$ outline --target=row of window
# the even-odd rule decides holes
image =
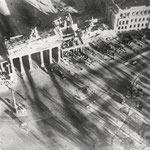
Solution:
[[[127,29],[127,26],[124,26],[120,27],[119,25],[118,30],[123,29]]]
[[[138,18],[132,19],[131,18],[131,22],[137,22],[144,21],[148,21],[149,20],[149,16],[148,18],[140,18],[136,19]],[[119,21],[119,25],[122,25],[130,23],[129,22],[129,20],[124,21],[123,19],[123,21]]]
[[[131,18],[131,22],[136,21],[134,22],[141,21],[146,21],[147,20],[148,22],[149,18],[149,17],[145,18],[140,18],[136,19],[138,18],[132,19]]]
[[[128,24],[129,20],[124,21],[123,19],[123,21],[119,21],[119,25],[120,25],[123,24],[121,25]]]
[[[132,15],[134,16],[138,15],[136,16],[141,15],[146,15],[150,14],[150,10],[142,10],[144,11],[140,11],[132,12]]]
[[[150,14],[150,10],[146,10],[140,11],[141,10],[133,12],[132,13],[128,12],[126,13],[122,13],[121,12],[120,17],[123,18],[129,17],[130,14],[132,14],[132,16],[145,15],[146,15]]]
[[[143,24],[145,23],[141,24],[138,24],[130,25],[129,28],[132,28],[139,27],[137,28],[142,27],[147,27],[148,25],[148,23]]]
[[[130,12],[126,13],[122,13],[121,12],[120,17],[123,18],[129,17],[130,13]]]
[[[129,28],[134,28],[139,27],[137,28],[142,27],[147,27],[148,25],[148,23],[144,24],[138,24],[130,25]],[[127,28],[127,26],[122,26],[120,27],[119,25],[118,30],[128,29]]]

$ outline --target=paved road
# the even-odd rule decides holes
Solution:
[[[121,137],[124,149],[127,149],[127,145],[131,144],[133,146],[137,145],[140,149],[147,144],[141,137],[145,135],[143,130],[141,129],[141,125],[145,126],[145,130],[149,130],[147,123],[143,120],[139,122],[139,118],[133,117],[133,109],[130,113],[131,116],[127,117],[125,109],[123,113],[119,110],[124,107],[129,110],[130,106],[122,104],[122,99],[125,99],[128,85],[133,81],[135,77],[148,67],[150,52],[146,52],[143,57],[140,53],[132,54],[132,57],[126,60],[129,62],[133,59],[137,59],[138,64],[134,65],[128,63],[124,64],[119,59],[105,63],[103,62],[95,62],[91,57],[93,64],[85,63],[76,63],[72,65],[68,64],[67,66],[62,63],[59,64],[64,70],[66,76],[66,80],[62,80],[59,76],[52,72],[48,74],[39,68],[38,67],[32,72],[26,72],[22,79],[20,77],[20,84],[16,90],[21,95],[16,94],[17,101],[23,102],[27,107],[27,116],[23,117],[17,117],[10,112],[12,111],[5,111],[3,112],[5,119],[1,125],[1,136],[2,136],[0,145],[2,145],[3,149],[16,149],[20,150],[20,146],[24,150],[28,149],[28,145],[30,145],[31,149],[40,150],[42,149],[47,150],[53,150],[58,149],[63,150],[89,150],[109,147],[114,141],[116,142],[117,137]],[[75,98],[78,89],[85,85],[89,86],[93,92],[90,96],[80,100]],[[30,132],[27,132],[19,128],[19,123],[24,121],[29,124]],[[75,75],[71,75],[67,70],[71,70],[75,71]],[[11,142],[7,142],[9,135],[11,139]],[[11,100],[11,96],[9,94],[7,97]],[[4,109],[8,108],[3,104]],[[146,107],[147,111],[149,111],[149,107]],[[135,114],[140,113],[135,110]]]

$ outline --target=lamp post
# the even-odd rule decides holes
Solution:
[[[15,111],[16,115],[17,113],[17,107],[16,103],[15,92],[11,89],[12,96],[13,102],[13,107]]]
[[[15,95],[15,91],[12,89],[6,84],[5,85],[11,92],[13,102],[12,105],[14,109],[14,112],[17,114],[18,113],[17,108],[16,100]]]

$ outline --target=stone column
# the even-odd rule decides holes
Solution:
[[[43,51],[40,51],[41,64],[41,67],[44,68],[45,68],[44,60]]]
[[[13,104],[13,108],[15,109],[15,113],[19,113],[17,111],[17,105],[15,96],[15,92],[12,90],[11,89],[12,94]]]
[[[12,73],[15,73],[15,67],[12,59],[10,59],[10,63],[12,71]]]
[[[58,46],[58,62],[60,62],[61,55],[60,46]]]
[[[3,63],[0,63],[0,65],[3,73],[5,70],[3,66]]]
[[[29,60],[30,70],[33,70],[33,65],[32,61],[31,54],[28,55]]]
[[[24,73],[25,72],[23,62],[22,57],[19,57],[20,64],[21,72],[22,73]]]
[[[52,58],[52,49],[49,49],[49,51],[50,63],[51,65],[53,63]]]
[[[8,69],[8,74],[12,73],[11,72],[10,65],[9,62],[6,66]]]

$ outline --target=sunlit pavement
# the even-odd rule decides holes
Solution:
[[[0,130],[1,134],[0,143],[1,149],[22,150],[33,149],[38,150],[56,150],[54,149],[63,150],[73,150],[112,149],[116,150],[118,148],[126,150],[134,149],[137,150],[141,150],[150,144],[149,137],[150,126],[149,125],[149,119],[145,116],[143,112],[149,111],[149,100],[148,98],[142,113],[130,106],[132,99],[125,98],[128,85],[138,77],[144,77],[137,79],[147,83],[144,79],[149,79],[149,76],[146,70],[149,66],[149,60],[150,52],[147,51],[144,56],[140,54],[133,54],[131,58],[126,61],[129,62],[135,58],[139,61],[137,65],[133,65],[129,63],[123,64],[118,59],[107,62],[95,62],[93,57],[91,63],[75,63],[66,65],[62,62],[59,64],[64,70],[67,79],[64,80],[53,72],[46,73],[38,67],[34,71],[24,73],[23,75],[19,77],[19,82],[16,89],[14,88],[17,101],[22,103],[26,106],[27,110],[26,112],[20,115],[15,115],[11,109],[12,97],[10,92],[6,95],[3,94],[1,98],[1,119]],[[26,122],[29,127],[29,132],[19,127],[22,122]],[[90,89],[87,95],[79,90],[85,86],[89,86]],[[142,76],[137,76],[141,74],[142,72]]]

